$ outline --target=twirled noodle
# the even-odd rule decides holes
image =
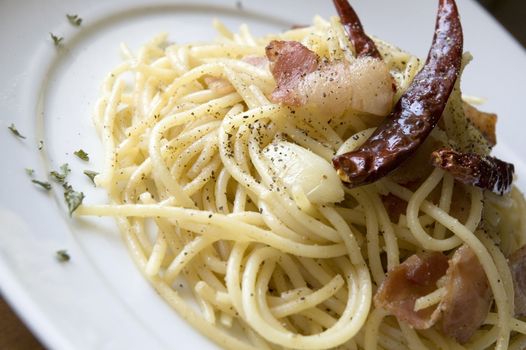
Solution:
[[[351,349],[481,349],[495,345],[497,349],[520,348],[526,343],[526,327],[524,321],[513,318],[513,284],[504,253],[493,244],[498,240],[508,247],[526,242],[525,205],[517,190],[501,199],[458,184],[441,170],[425,170],[422,179],[402,181],[404,169],[371,185],[346,191],[345,199],[337,203],[311,202],[305,193],[281,179],[273,162],[264,157],[265,148],[274,141],[287,140],[329,162],[336,152],[346,152],[359,146],[380,122],[379,118],[349,109],[341,116],[313,118],[315,110],[290,108],[271,103],[266,97],[274,88],[274,80],[267,67],[250,64],[244,57],[263,55],[270,39],[297,40],[326,58],[354,60],[353,51],[337,17],[328,22],[317,16],[312,26],[261,38],[252,37],[246,25],[235,35],[217,20],[214,24],[220,37],[211,44],[168,44],[164,33],[142,47],[136,55],[123,46],[125,62],[111,72],[104,83],[94,119],[105,149],[105,162],[95,182],[109,192],[110,204],[79,206],[77,215],[114,216],[135,262],[157,291],[180,315],[221,346],[233,349],[274,348],[317,349],[339,347]],[[469,344],[462,346],[433,328],[419,332],[372,305],[372,295],[388,271],[419,250],[448,251],[464,243],[472,248],[486,272],[495,300],[495,307]],[[379,40],[375,40],[397,84],[397,98],[411,82],[421,65],[417,58]],[[409,204],[398,218],[393,218],[384,198],[392,195]],[[419,308],[439,303],[443,294],[440,289],[418,301]],[[461,193],[464,213],[455,212],[456,193]],[[444,139],[444,132],[433,132],[431,138]],[[489,223],[484,232],[478,229],[482,220]],[[191,294],[183,299],[182,290]]]

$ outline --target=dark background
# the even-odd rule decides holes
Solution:
[[[480,3],[513,35],[525,48],[526,46],[526,0],[476,0]]]

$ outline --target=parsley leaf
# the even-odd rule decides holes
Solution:
[[[69,169],[69,165],[68,163],[64,163],[60,168],[61,172],[67,176],[71,171],[70,167]]]
[[[14,134],[14,135],[20,138],[25,139],[27,138],[21,134],[20,133],[17,129],[13,123],[7,128]]]
[[[84,198],[84,194],[82,192],[78,192],[74,191],[71,185],[65,183],[64,188],[64,198],[68,207],[69,212],[70,216],[71,216],[74,211],[81,205]]]
[[[61,44],[64,38],[62,37],[57,36],[52,33],[49,33],[51,38],[52,39],[55,46],[55,47],[59,47]]]
[[[89,177],[93,184],[95,184],[94,178],[100,173],[93,171],[89,170],[85,170],[83,173],[87,176]]]
[[[89,161],[89,155],[84,150],[80,149],[79,150],[74,152],[75,155],[82,160],[87,161]]]
[[[58,250],[56,253],[56,257],[59,262],[68,262],[70,259],[70,257],[66,250]]]
[[[84,198],[84,194],[82,192],[78,192],[74,191],[72,187],[66,180],[71,171],[67,162],[60,167],[60,171],[51,171],[50,174],[51,178],[58,183],[61,184],[64,190],[64,198],[68,208],[70,216],[78,207],[82,202]]]
[[[40,186],[47,191],[51,190],[51,184],[49,182],[45,182],[33,179],[32,182]]]
[[[71,24],[75,26],[80,26],[82,22],[82,18],[75,14],[71,15],[70,14],[66,14],[66,16],[68,20],[70,23]]]
[[[25,168],[25,171],[28,176],[33,177],[35,172],[34,169],[29,168]]]
[[[66,176],[65,175],[60,173],[56,171],[51,171],[50,174],[53,180],[60,184],[64,184]]]
[[[71,171],[68,164],[66,163],[59,168],[61,172],[55,171],[51,171],[50,174],[53,180],[60,184],[65,185],[66,185],[66,181],[65,181],[67,177]]]

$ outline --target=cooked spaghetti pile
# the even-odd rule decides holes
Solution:
[[[259,38],[252,36],[244,24],[236,35],[217,21],[218,38],[212,43],[172,44],[161,34],[134,53],[123,46],[124,62],[114,69],[105,80],[94,120],[105,148],[105,164],[95,183],[109,192],[108,205],[81,205],[76,214],[114,217],[136,264],[162,297],[185,319],[220,345],[229,348],[362,349],[484,349],[489,347],[523,349],[526,343],[526,324],[520,317],[525,314],[526,249],[515,251],[526,243],[525,203],[522,194],[511,186],[513,166],[488,156],[494,141],[495,116],[481,112],[463,100],[455,73],[437,123],[405,124],[408,129],[428,130],[430,134],[410,140],[419,144],[401,160],[401,147],[392,140],[393,150],[374,138],[387,123],[400,122],[407,106],[395,103],[413,98],[416,85],[430,64],[378,39],[371,39],[379,54],[350,41],[341,17],[326,21],[316,16],[313,25]],[[370,168],[367,151],[377,146],[384,162],[394,169]],[[398,141],[408,130],[389,129]],[[465,64],[472,58],[466,53],[456,62]],[[357,172],[362,165],[367,176]]]

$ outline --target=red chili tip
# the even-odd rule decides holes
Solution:
[[[364,31],[357,14],[347,0],[332,0],[335,6],[341,21],[352,44],[353,44],[357,57],[371,57],[379,59],[383,59],[382,58],[374,42]]]
[[[514,168],[513,164],[505,162],[497,158],[473,153],[461,153],[449,148],[442,148],[431,153],[431,159],[433,166],[443,169],[448,172],[459,182],[465,184],[479,187],[493,192],[497,194],[502,195],[509,192],[512,187]]]

